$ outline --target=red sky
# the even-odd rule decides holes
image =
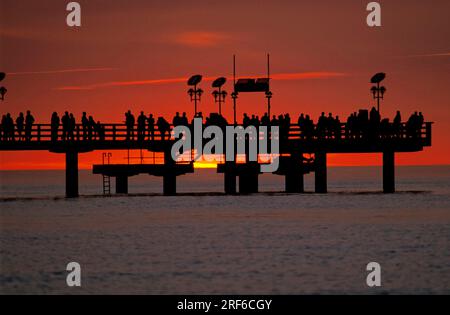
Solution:
[[[0,0],[0,70],[9,74],[2,84],[9,89],[6,101],[0,104],[0,113],[10,112],[15,116],[21,111],[32,110],[38,122],[48,123],[51,112],[69,110],[79,117],[84,110],[102,122],[121,122],[127,108],[137,112],[141,110],[158,115],[172,116],[175,111],[187,111],[191,116],[193,108],[188,99],[185,78],[198,73],[210,78],[232,75],[232,55],[237,53],[238,75],[263,75],[265,71],[265,53],[271,53],[273,79],[273,109],[275,113],[290,112],[293,117],[304,111],[316,118],[323,111],[339,115],[344,119],[350,112],[372,105],[369,80],[373,73],[382,71],[388,74],[385,84],[388,90],[381,114],[392,118],[398,108],[405,118],[415,110],[422,110],[427,120],[434,121],[433,147],[423,152],[398,156],[398,164],[450,164],[449,134],[450,110],[450,94],[448,90],[450,74],[450,22],[448,15],[450,4],[448,0],[423,1],[413,0],[379,1],[382,6],[382,28],[369,28],[366,24],[366,1],[345,0],[299,1],[153,1],[149,0],[79,1],[82,8],[82,28],[72,29],[65,24],[67,0]],[[63,156],[47,153],[2,153],[0,157],[0,169],[63,168]],[[261,114],[266,110],[263,96],[242,96],[238,101],[239,118],[243,112]],[[380,163],[380,156],[352,156],[330,157],[331,165],[371,165]],[[216,111],[209,82],[203,82],[202,87],[207,92],[199,108],[205,113]],[[81,155],[80,165],[86,168],[101,159],[101,152]],[[227,100],[225,114],[232,118],[231,101]],[[225,88],[231,90],[229,82]]]

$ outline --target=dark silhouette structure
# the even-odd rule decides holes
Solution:
[[[155,124],[152,114],[144,121],[145,114],[140,114],[137,127],[131,112],[127,112],[127,122],[123,124],[109,124],[95,123],[92,117],[80,124],[76,124],[74,116],[66,112],[60,120],[58,113],[52,113],[51,124],[35,124],[33,115],[28,110],[24,125],[25,133],[23,137],[21,118],[15,124],[10,114],[3,115],[0,131],[0,151],[43,150],[66,155],[66,197],[78,197],[78,154],[98,150],[145,150],[164,153],[164,160],[162,164],[116,164],[94,165],[94,173],[116,178],[117,193],[128,193],[128,177],[143,173],[164,177],[164,194],[171,195],[176,194],[176,177],[194,171],[192,160],[185,162],[172,161],[170,151],[175,140],[171,134],[172,125],[160,116]],[[395,167],[394,160],[396,152],[411,152],[422,151],[424,147],[431,146],[432,123],[424,121],[422,113],[414,112],[405,124],[401,122],[401,113],[397,113],[392,122],[381,118],[374,108],[369,112],[364,110],[351,114],[346,123],[341,123],[338,117],[322,114],[316,123],[307,115],[302,114],[294,125],[288,113],[272,119],[269,125],[280,126],[280,165],[275,174],[285,176],[287,193],[303,193],[303,175],[311,172],[315,172],[315,192],[320,193],[327,193],[327,154],[332,153],[383,153],[383,191],[387,193],[395,192]],[[244,163],[226,162],[218,165],[218,172],[224,173],[225,192],[231,194],[237,193],[236,179],[239,178],[239,193],[258,193],[258,179],[262,162],[251,162],[247,159]],[[244,115],[243,126],[252,125],[257,127],[269,123],[267,112],[260,121],[256,115]],[[222,115],[213,114],[205,119],[205,124],[216,125],[224,128],[229,124]],[[176,115],[174,121],[181,125],[187,125],[188,120],[186,113]],[[147,122],[148,133],[144,130]],[[139,137],[134,137],[135,131]]]
[[[267,111],[261,119],[255,115],[243,114],[242,127],[255,126],[258,134],[246,135],[246,156],[244,162],[224,161],[218,165],[218,173],[224,173],[224,189],[227,194],[237,194],[237,178],[239,178],[239,193],[258,193],[258,180],[263,162],[249,160],[249,139],[259,137],[260,126],[279,126],[279,141],[280,145],[279,160],[279,167],[275,174],[285,176],[286,191],[290,193],[300,193],[304,191],[304,174],[315,172],[315,193],[327,193],[327,155],[343,153],[381,153],[383,157],[383,190],[386,194],[395,192],[395,152],[421,152],[425,147],[431,146],[432,130],[432,122],[425,122],[422,112],[412,114],[406,123],[402,122],[401,113],[397,112],[392,122],[387,118],[382,118],[379,109],[380,101],[387,90],[379,84],[387,76],[383,73],[378,73],[371,79],[373,96],[377,101],[378,108],[362,109],[351,114],[343,124],[339,116],[323,112],[315,123],[311,117],[302,113],[293,124],[289,113],[271,118],[270,59],[267,55],[267,77],[254,79],[250,78],[236,80],[236,59],[233,57],[233,91],[232,95],[234,112],[232,128],[237,125],[236,112],[236,104],[239,93],[264,93],[267,100]],[[66,197],[78,197],[78,154],[98,150],[145,150],[164,153],[163,163],[142,164],[116,164],[104,163],[93,167],[94,173],[103,175],[105,184],[105,178],[116,177],[116,193],[128,193],[128,177],[143,173],[163,177],[163,190],[166,195],[176,195],[176,177],[194,171],[192,153],[189,161],[174,161],[171,156],[171,149],[176,140],[171,133],[173,126],[190,126],[186,113],[176,113],[171,124],[163,117],[154,118],[153,113],[147,117],[142,111],[136,120],[131,111],[125,112],[125,120],[123,124],[103,124],[83,112],[81,124],[77,124],[74,115],[66,111],[60,119],[57,113],[53,113],[50,124],[35,124],[35,120],[29,110],[24,118],[22,113],[15,122],[9,113],[2,116],[0,130],[0,151],[43,150],[66,155]],[[188,81],[190,98],[194,105],[195,118],[200,118],[206,126],[215,125],[224,130],[229,124],[221,112],[221,105],[226,95],[222,88],[227,79],[220,78],[213,82],[215,100],[219,103],[219,114],[214,113],[204,119],[202,112],[197,112],[197,105],[204,91],[197,87],[202,79],[202,75],[194,75]],[[190,130],[194,131],[192,120]],[[227,148],[224,142],[221,147]],[[269,133],[269,137],[277,136]]]

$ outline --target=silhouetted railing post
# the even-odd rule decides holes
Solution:
[[[112,140],[115,141],[116,139],[116,127],[117,126],[113,125],[113,128],[112,133],[113,131]]]
[[[38,127],[37,130],[37,141],[40,142],[41,138],[41,125],[36,126]]]

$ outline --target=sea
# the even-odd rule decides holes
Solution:
[[[396,170],[397,194],[382,194],[382,171],[380,167],[330,167],[328,173],[328,195],[314,194],[314,175],[305,175],[305,194],[287,194],[283,192],[284,177],[262,174],[259,185],[260,193],[246,196],[227,196],[223,194],[223,176],[212,169],[198,169],[193,173],[178,178],[178,196],[167,197],[162,195],[162,178],[143,175],[130,178],[129,195],[103,196],[102,177],[86,170],[80,172],[80,199],[64,199],[65,171],[0,171],[0,294],[294,294],[450,294],[450,166],[398,166]],[[71,261],[80,265],[81,287],[69,287],[66,279],[72,275],[66,267]],[[379,265],[380,286],[369,286],[367,280],[373,270],[367,268],[372,261]]]

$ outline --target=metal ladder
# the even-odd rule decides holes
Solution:
[[[103,195],[111,195],[111,177],[107,175],[103,175]],[[110,153],[103,153],[103,159],[102,157],[103,163],[103,165],[108,164],[110,164],[110,159],[112,156],[112,154]]]

